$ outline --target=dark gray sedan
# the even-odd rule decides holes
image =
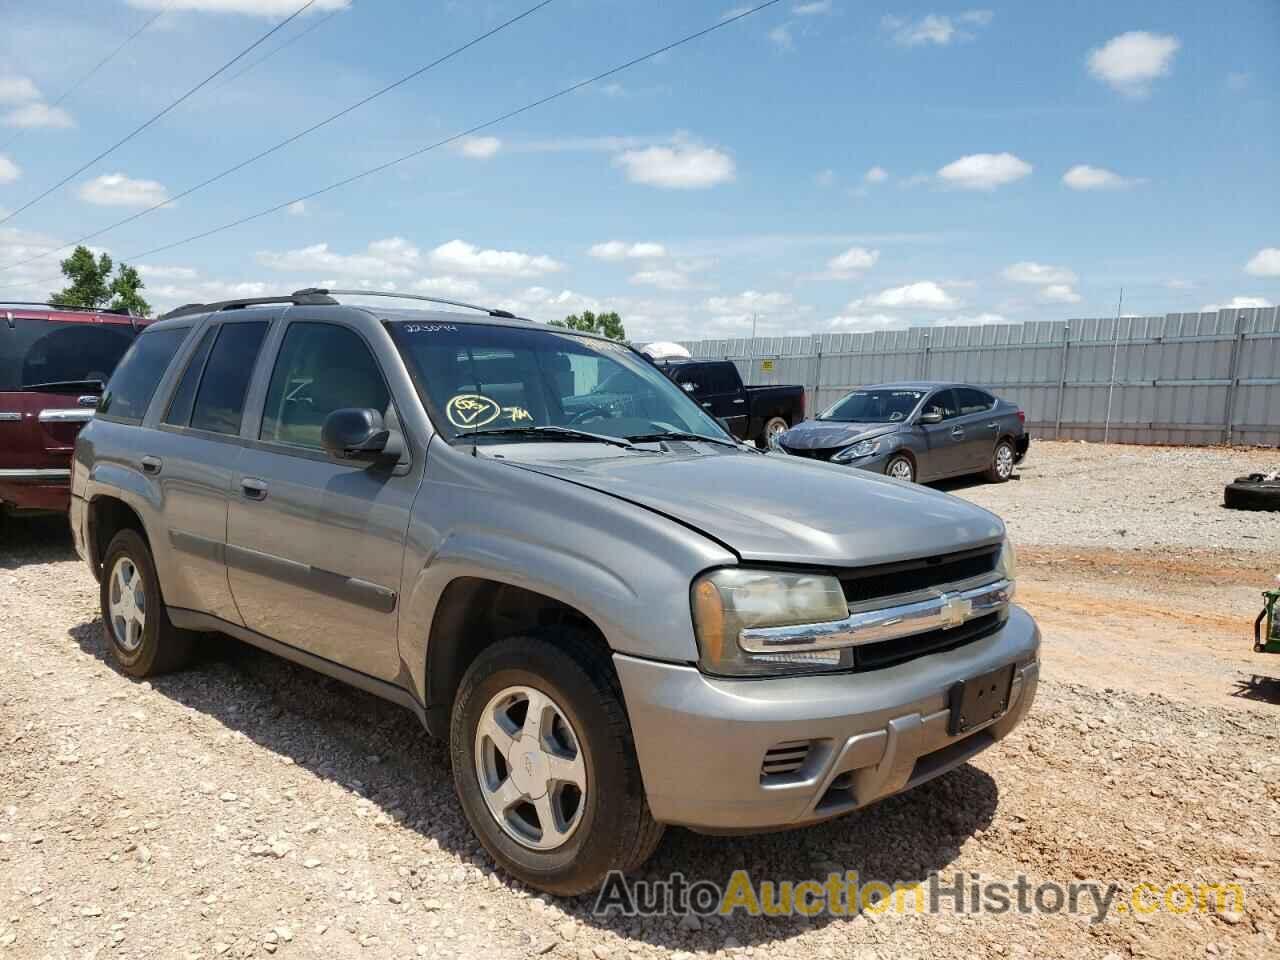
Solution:
[[[991,482],[1004,482],[1012,476],[1015,465],[1025,458],[1029,445],[1024,412],[1016,405],[968,384],[920,381],[893,383],[859,388],[841,399],[813,420],[804,421],[781,435],[777,448],[790,455],[823,460],[880,473],[906,481],[931,481],[961,475],[983,473]]]

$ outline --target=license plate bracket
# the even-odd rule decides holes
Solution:
[[[969,679],[951,686],[949,699],[950,703],[949,734],[955,736],[969,733],[998,719],[1008,710],[1015,665],[1009,664],[998,669]]]

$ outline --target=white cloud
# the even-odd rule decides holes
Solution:
[[[1040,298],[1043,302],[1054,303],[1078,303],[1082,298],[1069,283],[1055,283],[1045,286],[1040,293]]]
[[[677,291],[687,289],[689,285],[689,278],[685,273],[678,270],[666,269],[651,269],[637,272],[630,277],[630,282],[634,284],[651,286],[668,291]]]
[[[768,32],[768,37],[780,51],[790,51],[794,50],[794,41],[789,29],[789,25],[784,23],[777,26]]]
[[[828,269],[831,274],[838,277],[847,277],[873,267],[878,260],[880,255],[879,250],[865,248],[855,245],[828,261]]]
[[[7,154],[0,154],[0,184],[10,183],[18,180],[21,176],[22,171],[18,164],[11,159]]]
[[[0,104],[17,104],[40,99],[40,92],[34,83],[29,77],[18,75],[2,75],[0,79]]]
[[[645,149],[625,151],[616,157],[614,163],[624,169],[630,181],[670,189],[693,189],[706,188],[732,181],[735,176],[735,165],[731,156],[714,148],[689,145],[678,145],[674,147],[651,146]]]
[[[1122,94],[1137,99],[1148,96],[1153,81],[1170,73],[1172,61],[1181,44],[1176,37],[1140,31],[1131,31],[1115,37],[1089,53],[1087,63],[1089,72]]]
[[[832,0],[813,0],[813,2],[805,2],[796,4],[792,7],[792,11],[795,15],[804,16],[808,16],[828,14],[832,12]]]
[[[1072,167],[1062,176],[1062,183],[1075,190],[1096,190],[1123,189],[1143,182],[1141,178],[1129,178],[1103,168],[1080,164]]]
[[[38,102],[22,106],[10,111],[4,115],[3,122],[6,126],[22,128],[38,128],[65,129],[75,126],[75,122],[69,113],[61,107],[52,107],[44,103]]]
[[[475,280],[442,275],[422,278],[412,283],[411,288],[414,292],[429,296],[433,295],[453,299],[467,298],[484,299],[488,298],[480,284]]]
[[[955,20],[945,15],[929,14],[916,21],[888,14],[881,19],[881,29],[891,34],[894,41],[905,48],[932,44],[945,47],[955,40],[973,40],[973,34],[957,27],[957,22],[974,27],[985,27],[991,22],[993,15],[992,10],[976,9],[961,13]]]
[[[881,183],[885,181],[889,178],[889,173],[882,167],[877,165],[869,168],[863,176],[863,180],[867,183]]]
[[[974,315],[958,315],[954,317],[943,318],[935,322],[935,326],[941,327],[960,326],[969,326],[976,325],[980,326],[1004,324],[1012,322],[1002,315],[994,312],[982,312]]]
[[[1032,166],[1013,154],[1005,152],[999,154],[983,153],[964,156],[938,170],[938,176],[949,184],[966,189],[991,190],[1026,177],[1032,172]]]
[[[1251,275],[1269,277],[1280,276],[1280,248],[1262,248],[1246,265],[1244,270]]]
[[[195,280],[198,276],[198,272],[193,268],[177,266],[167,266],[140,264],[136,268],[143,278],[149,281],[170,280]]]
[[[260,251],[254,255],[257,261],[270,269],[295,272],[303,275],[352,277],[369,280],[409,275],[421,265],[421,255],[419,250],[401,237],[394,237],[369,243],[364,253],[346,255],[332,252],[326,242],[281,252]]]
[[[165,202],[168,198],[167,188],[156,180],[134,179],[120,173],[99,176],[81,185],[79,195],[85,202],[103,206],[148,207]]]
[[[861,307],[896,308],[916,308],[940,310],[951,309],[957,306],[958,302],[939,284],[933,281],[923,281],[897,287],[885,289],[868,298],[852,301],[845,310],[855,314]]]
[[[1217,304],[1208,304],[1201,307],[1201,312],[1217,312],[1221,310],[1259,308],[1267,308],[1273,306],[1272,302],[1263,297],[1249,296],[1235,296],[1225,303]]]
[[[431,262],[439,268],[466,273],[513,277],[531,277],[561,270],[563,265],[550,257],[514,251],[504,251],[493,249],[479,249],[474,245],[458,238],[436,247],[430,254]]]
[[[767,312],[788,307],[792,304],[792,296],[781,292],[761,292],[753,290],[747,290],[732,296],[714,296],[707,299],[704,304],[704,308],[713,314],[728,315],[748,315],[754,312]]]
[[[668,253],[661,243],[647,242],[628,243],[615,240],[595,244],[589,248],[588,255],[594,258],[611,262],[618,262],[629,259],[647,260],[664,258]]]
[[[851,315],[843,314],[831,318],[826,322],[832,330],[847,332],[859,332],[905,326],[906,322],[902,318],[883,313],[866,315]]]
[[[499,138],[490,136],[480,136],[478,137],[467,137],[457,142],[455,149],[464,156],[475,159],[489,159],[498,153],[503,143]]]
[[[281,17],[294,13],[301,4],[296,0],[127,0],[129,5],[140,9],[244,14],[268,17]],[[317,0],[305,14],[348,8],[351,0]]]
[[[299,200],[292,203],[286,208],[288,213],[293,216],[299,216],[304,215],[307,211],[305,201]]]
[[[1002,272],[1003,277],[1010,282],[1034,285],[1059,284],[1074,284],[1078,279],[1075,273],[1068,268],[1042,264],[1031,261],[1021,261],[1006,267]]]

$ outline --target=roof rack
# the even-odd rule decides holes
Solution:
[[[508,311],[494,308],[490,308],[460,301],[396,292],[347,289],[308,288],[296,292],[294,296],[303,295],[335,295],[384,297],[415,300],[476,310],[495,318],[528,320]]]
[[[258,305],[284,304],[299,305],[337,305],[337,301],[325,295],[325,291],[301,290],[289,295],[281,296],[244,298],[206,303],[192,303],[179,306],[160,316],[157,320],[164,320],[196,314],[212,313]]]
[[[0,299],[0,308],[17,307],[40,307],[55,311],[88,313],[102,315],[122,316],[128,318],[135,332],[137,328],[136,318],[127,308],[121,309],[87,307],[83,306],[58,304],[42,301],[24,301]],[[13,329],[15,325],[15,319],[11,310],[4,309],[4,316],[9,328]]]

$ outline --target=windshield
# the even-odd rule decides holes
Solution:
[[[723,442],[729,439],[721,427],[657,369],[623,344],[531,327],[527,329],[496,325],[407,321],[389,323],[393,339],[427,395],[423,397],[435,423],[451,439],[494,431],[492,440],[507,442],[551,437],[555,432],[519,431],[511,428],[567,427],[613,438],[646,437],[656,434],[692,434]]]
[[[885,423],[902,421],[908,418],[924,394],[921,390],[886,390],[861,390],[850,393],[820,415],[818,419],[845,422]]]
[[[51,383],[97,380],[106,383],[121,357],[133,341],[134,335],[130,325],[93,322],[74,322],[15,317],[12,330],[5,322],[0,322],[0,391],[17,391],[26,386]]]

